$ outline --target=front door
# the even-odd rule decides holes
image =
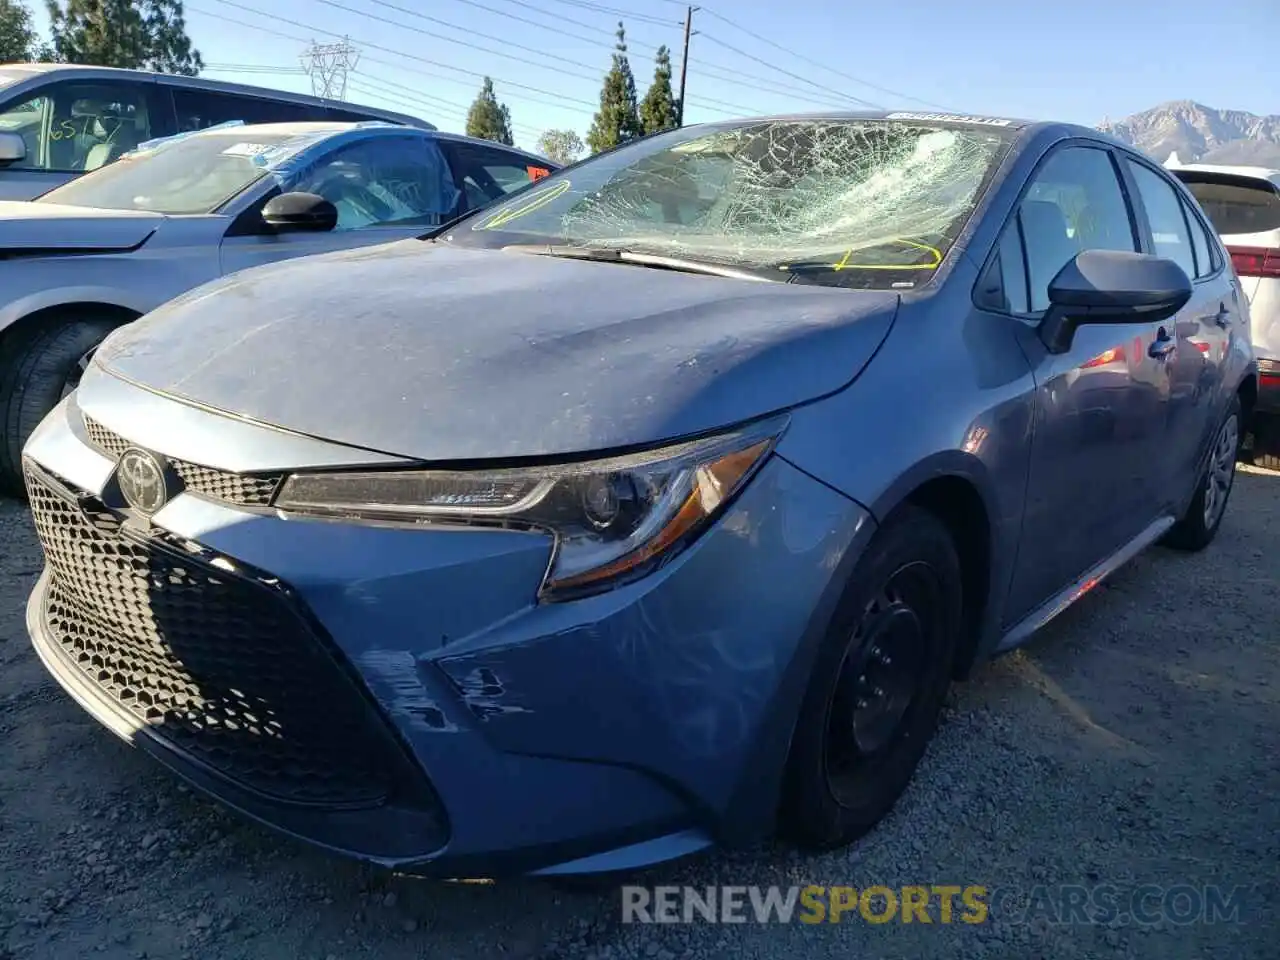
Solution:
[[[263,202],[239,217],[221,244],[221,266],[224,273],[295,257],[373,245],[420,236],[451,217],[457,208],[458,192],[450,170],[435,141],[419,135],[391,136],[380,135],[340,148],[321,158],[308,172],[284,185],[285,190],[318,194],[333,203],[339,212],[337,226],[330,232],[278,232],[252,228]]]
[[[1169,393],[1167,326],[1149,322],[1080,326],[1068,353],[1050,354],[1035,329],[1047,306],[1049,281],[1078,253],[1091,249],[1139,251],[1135,222],[1110,151],[1096,146],[1070,145],[1056,148],[1040,165],[1001,243],[1001,261],[1023,269],[1003,268],[1010,312],[1024,319],[1018,333],[1037,380],[1030,470],[1019,557],[1006,610],[1011,624],[1067,587],[1136,536],[1160,514],[1163,450]]]

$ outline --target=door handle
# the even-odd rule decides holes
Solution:
[[[1208,324],[1215,324],[1225,330],[1231,323],[1231,311],[1226,308],[1226,303],[1219,303],[1216,314],[1212,314],[1201,317],[1201,323]]]
[[[1161,327],[1158,332],[1157,337],[1150,345],[1148,349],[1148,355],[1153,358],[1163,360],[1172,354],[1176,349],[1176,339],[1170,336],[1166,329]]]

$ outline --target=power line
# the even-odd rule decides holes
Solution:
[[[550,67],[501,51],[458,40],[406,23],[358,10],[336,0],[314,0],[320,3],[404,29],[531,65],[546,69]],[[479,32],[398,5],[387,0],[367,0],[367,2],[478,37],[503,43],[512,48],[527,51],[546,58],[570,65],[576,65],[576,61],[562,56],[542,52],[536,48],[514,43],[493,35]],[[718,113],[724,110],[715,110],[716,106],[750,114],[756,111],[752,108],[713,98],[701,97],[693,103]],[[569,72],[559,68],[561,72],[586,80],[597,80],[595,75],[579,72]]]
[[[524,99],[563,109],[569,103],[591,108],[594,112],[599,103],[572,97],[542,88],[503,79],[495,76],[458,67],[415,54],[366,41],[353,40],[363,47],[381,51],[455,72],[479,78],[488,77],[507,86],[542,94],[553,99],[548,101],[541,101],[526,95]],[[752,108],[715,99],[702,97],[689,102],[713,113],[729,115],[736,111],[750,114],[758,112]],[[322,3],[340,8],[405,29],[435,35],[418,27],[349,8],[332,0],[317,0]],[[346,36],[305,23],[276,15],[275,20],[298,28],[336,37],[341,37],[346,40]],[[251,13],[258,13],[255,9],[234,0],[213,0],[218,3]],[[542,69],[560,69],[482,48],[478,48],[498,55],[520,60]],[[576,77],[596,82],[598,77],[577,72]],[[253,27],[268,32],[289,37],[281,32]],[[456,81],[452,78],[441,78]]]
[[[550,105],[562,107],[570,103],[588,107],[594,110],[598,107],[598,103],[571,97],[542,88],[503,79],[493,75],[466,69],[408,52],[353,38],[363,48],[376,50],[444,69],[455,73],[482,79],[486,77],[510,87],[530,91],[554,98]],[[338,37],[343,36],[333,31],[326,30],[273,14],[272,20],[325,35]],[[218,3],[251,13],[259,13],[255,9],[234,0],[213,0]],[[246,26],[266,32],[281,33],[241,22]],[[462,82],[452,77],[443,76],[439,77],[453,83]],[[404,69],[402,65],[392,63],[388,65]],[[371,60],[367,55],[363,59]]]
[[[769,38],[743,27],[732,20],[708,8],[703,7],[702,12],[761,42],[790,55],[812,66],[818,67],[857,84],[876,90],[887,95],[941,109],[949,109],[930,101],[908,95],[852,75],[836,69],[797,52]],[[876,106],[862,99],[861,102]]]
[[[649,15],[605,5],[587,0],[552,0],[552,2],[600,13],[606,13],[612,16],[639,22],[665,26],[671,26],[678,21],[670,21]],[[507,2],[514,2],[514,0],[507,0]]]
[[[300,66],[296,67],[289,67],[255,64],[222,63],[218,62],[212,63],[206,62],[203,67],[204,70],[214,72],[248,73],[306,75],[306,70]]]
[[[470,106],[416,93],[411,89],[379,77],[372,77],[366,74],[357,74],[352,80],[353,89],[411,106],[426,106],[436,110],[444,110],[454,113],[463,121],[465,130],[465,119],[469,114]],[[534,125],[510,121],[511,130],[524,136],[533,137],[540,135],[542,131]],[[399,86],[401,90],[389,89]]]
[[[771,69],[835,95],[839,96],[865,106],[879,109],[882,105],[835,90],[828,84],[822,84],[787,70],[765,60],[722,41],[715,37],[708,34],[701,34],[708,40],[731,51],[761,64]]]
[[[353,8],[336,0],[313,0],[319,3],[363,17],[486,53],[544,69],[556,69],[565,72],[562,68],[551,66],[498,50],[446,36],[404,22],[391,19],[363,10]],[[575,65],[573,60],[514,43],[489,35],[481,34],[381,0],[370,0],[370,2],[434,22],[487,39],[491,39],[513,48],[527,51],[563,63]],[[595,80],[593,75],[578,72],[569,74],[582,79]]]
[[[808,102],[831,106],[838,106],[829,100],[816,99],[811,90],[773,81],[766,83],[759,80],[757,75],[734,69],[714,62],[705,63],[700,60],[689,64],[692,70],[718,80],[732,82],[737,85],[768,93],[785,95],[796,94],[806,97]],[[478,0],[452,0],[513,21],[529,25],[555,34],[588,43],[601,43],[594,37],[565,30],[566,23],[612,39],[616,36],[616,31],[572,20],[561,19],[559,23],[553,24],[544,23],[500,10]],[[662,46],[643,42],[628,38],[628,47],[657,52]],[[524,0],[505,0],[540,13],[546,12]],[[669,3],[683,5],[683,0],[664,0]]]
[[[566,22],[603,35],[612,38],[615,34],[613,30],[593,26],[576,21],[567,21],[561,17],[557,24],[546,24],[497,9],[477,0],[453,0],[460,3],[495,14],[501,17],[540,28],[555,33],[559,36],[568,37],[590,43],[599,43],[599,40],[566,31],[563,26]],[[557,16],[522,0],[507,0],[507,1],[549,16]],[[656,50],[656,46],[636,42],[636,46],[647,47]]]
[[[313,95],[340,100],[344,98],[348,74],[354,70],[359,58],[359,52],[345,36],[342,41],[322,44],[312,41],[301,55],[302,66],[311,78]]]

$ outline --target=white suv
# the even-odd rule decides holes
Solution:
[[[1195,196],[1227,248],[1250,308],[1253,346],[1259,369],[1259,389],[1254,432],[1254,463],[1280,470],[1280,170],[1255,167],[1179,163],[1175,160],[1166,165],[1171,173],[1180,178]]]

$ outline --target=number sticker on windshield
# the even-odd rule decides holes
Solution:
[[[222,151],[222,155],[229,156],[234,156],[253,157],[263,153],[270,149],[270,145],[256,143],[240,142],[232,145]]]

